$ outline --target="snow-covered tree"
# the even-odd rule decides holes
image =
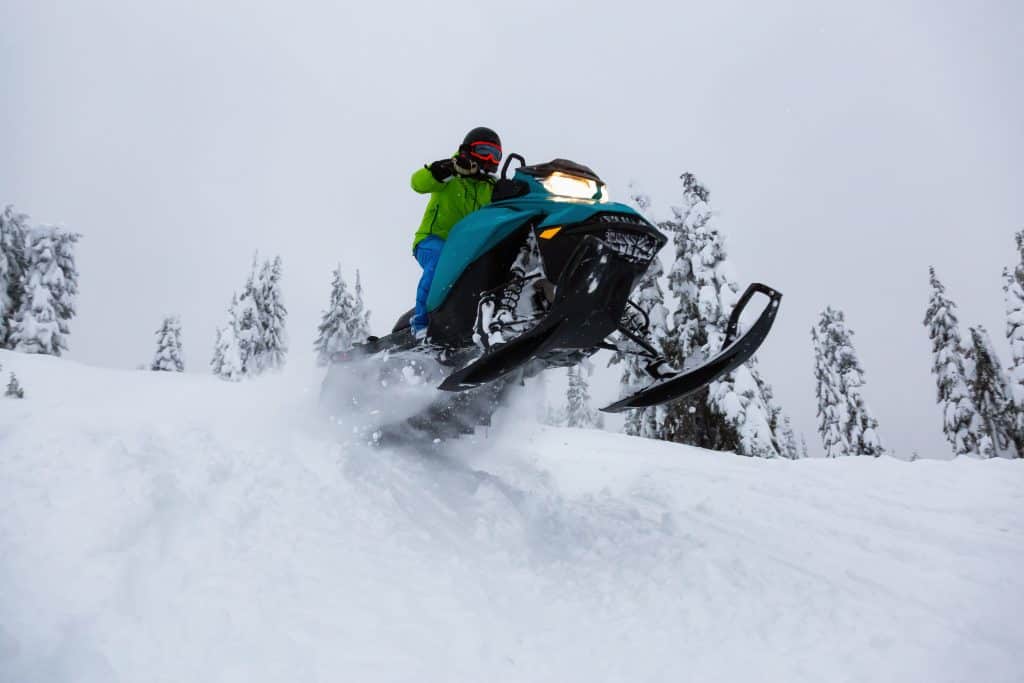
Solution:
[[[870,411],[863,395],[864,373],[852,343],[853,332],[847,327],[843,311],[829,307],[819,317],[818,333],[822,359],[830,368],[830,376],[839,382],[836,387],[838,395],[844,404],[843,409],[838,412],[845,451],[837,454],[880,456],[884,451],[878,433],[878,423]]]
[[[567,408],[566,415],[566,425],[570,427],[593,428],[598,426],[598,417],[592,409],[590,405],[589,384],[584,369],[579,366],[568,368]]]
[[[66,350],[71,318],[75,315],[75,298],[77,294],[77,272],[74,261],[73,244],[78,238],[77,234],[64,232],[54,227],[37,227],[30,232],[27,249],[24,296],[15,319],[9,342],[20,352],[59,355]]]
[[[805,437],[803,433],[801,433],[800,440],[800,458],[809,458],[810,456]]]
[[[14,348],[9,341],[14,325],[14,319],[21,307],[24,298],[25,272],[27,265],[27,254],[26,243],[29,230],[28,216],[15,211],[9,204],[0,214],[0,348]]]
[[[824,340],[821,338],[817,325],[811,329],[814,358],[815,391],[817,406],[818,432],[822,441],[825,457],[833,458],[849,454],[849,446],[843,426],[846,420],[844,415],[845,407],[840,390],[840,381],[835,372],[835,366],[829,359]]]
[[[781,452],[783,457],[790,459],[799,459],[801,456],[795,433],[792,426],[789,416],[783,416],[780,432],[780,437],[782,444]]]
[[[632,299],[643,313],[636,312],[639,317],[646,316],[649,327],[649,338],[656,349],[660,349],[666,335],[668,312],[664,304],[664,294],[660,282],[665,273],[660,259],[656,258],[634,291]],[[623,367],[620,383],[622,397],[634,393],[648,384],[652,380],[645,370],[646,359],[636,354],[618,351],[609,359],[609,365],[622,363]],[[623,430],[626,434],[658,439],[661,433],[658,407],[627,411]],[[646,214],[650,206],[650,198],[634,189],[630,197],[631,202],[642,214]],[[635,344],[624,338],[620,343],[626,350],[636,350]]]
[[[251,269],[241,293],[233,302],[233,316],[237,324],[235,337],[241,364],[241,374],[245,376],[255,376],[267,370],[283,367],[287,350],[286,321],[287,311],[283,304],[281,288],[282,264],[280,257],[260,263],[257,253],[253,258]]]
[[[5,397],[19,399],[24,398],[24,391],[13,372],[9,376],[9,380],[7,386],[6,385]]]
[[[259,353],[254,361],[258,371],[283,368],[287,348],[287,341],[285,328],[287,311],[284,306],[281,288],[282,270],[282,262],[279,255],[272,261],[266,261],[261,268],[255,303],[259,321],[259,331],[261,339]]]
[[[980,452],[980,421],[968,386],[964,361],[965,352],[961,340],[955,304],[947,297],[944,286],[937,277],[933,266],[929,270],[932,292],[924,323],[929,330],[933,355],[933,371],[937,385],[937,400],[943,415],[943,430],[956,455],[972,454],[977,456]]]
[[[166,316],[156,333],[157,339],[157,348],[153,360],[150,365],[150,370],[157,371],[184,372],[184,366],[182,355],[181,328],[179,318],[175,316]]]
[[[318,363],[322,365],[329,363],[332,356],[337,353],[349,350],[356,344],[361,343],[369,336],[368,320],[370,315],[364,308],[361,285],[358,272],[356,278],[356,293],[350,292],[339,265],[332,273],[332,284],[329,305],[322,315],[318,330],[318,336],[314,343]]]
[[[1024,442],[1024,230],[1017,232],[1015,238],[1018,254],[1018,263],[1012,270],[1008,268],[1003,270],[1006,323],[1005,333],[1011,350],[1009,374],[1010,394],[1014,409],[1014,423],[1015,439],[1019,442]]]
[[[660,227],[672,234],[675,248],[675,260],[668,276],[670,292],[677,301],[663,346],[670,363],[681,368],[691,356],[709,357],[721,350],[729,317],[740,293],[728,261],[723,237],[713,225],[707,189],[689,172],[681,176],[683,183],[683,206],[673,208],[674,219],[660,223]],[[779,416],[765,395],[765,384],[757,374],[755,364],[747,364],[693,396],[666,405],[661,438],[718,450],[732,450],[745,455],[771,457],[779,455],[778,440],[772,429]]]
[[[983,326],[970,327],[971,343],[967,350],[965,368],[972,398],[984,431],[978,445],[982,457],[1018,457],[1020,446],[1016,441],[1015,412],[1009,393],[1009,385],[987,332]]]
[[[366,307],[363,295],[363,289],[361,283],[361,274],[357,268],[356,272],[355,289],[355,305],[354,318],[356,325],[353,331],[353,336],[360,342],[364,341],[370,334],[370,324],[369,322],[371,313]]]
[[[239,381],[244,375],[244,368],[239,340],[238,297],[234,295],[229,309],[225,323],[218,328],[213,356],[211,362],[211,370],[216,376],[229,381]]]
[[[232,305],[233,309],[232,316],[237,322],[235,338],[239,353],[241,375],[246,376],[259,374],[258,363],[263,354],[263,341],[259,321],[259,313],[257,307],[258,291],[255,284],[255,278],[251,275],[242,290],[242,294],[233,300]]]

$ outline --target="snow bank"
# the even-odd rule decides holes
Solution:
[[[1020,679],[1024,580],[1024,467],[1020,461],[754,460],[597,432],[541,428],[508,419],[478,439],[428,453],[341,447],[314,408],[317,387],[313,376],[278,376],[234,385],[203,376],[100,370],[54,359],[0,352],[0,363],[22,379],[26,400],[0,399],[0,681],[24,682],[497,681],[666,681],[670,680],[873,681],[1008,681]]]

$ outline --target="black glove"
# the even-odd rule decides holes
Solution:
[[[455,172],[453,160],[449,158],[436,161],[426,166],[435,180],[441,182],[452,176]]]

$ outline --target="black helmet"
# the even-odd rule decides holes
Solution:
[[[485,127],[477,127],[467,133],[459,150],[461,154],[467,156],[473,160],[484,170],[490,172],[495,172],[502,158],[501,138],[492,129]]]

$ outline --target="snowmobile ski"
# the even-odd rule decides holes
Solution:
[[[633,409],[650,407],[683,398],[700,390],[712,382],[734,370],[749,360],[754,355],[769,333],[776,317],[782,296],[780,292],[760,283],[752,283],[738,301],[730,316],[722,351],[697,367],[668,375],[650,386],[601,409],[604,412],[615,413]],[[769,297],[769,303],[752,326],[742,335],[737,338],[740,316],[752,297],[759,292]]]

